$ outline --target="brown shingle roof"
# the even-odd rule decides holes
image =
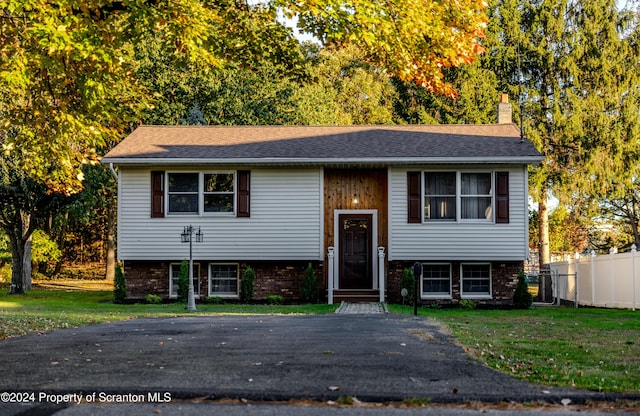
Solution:
[[[250,164],[273,163],[356,163],[360,162],[399,163],[410,161],[417,162],[462,162],[466,161],[535,163],[542,159],[540,154],[528,140],[521,142],[519,129],[513,124],[497,124],[493,125],[419,125],[397,126],[329,126],[323,127],[301,126],[141,126],[105,155],[102,162],[119,164],[184,163],[243,163]]]

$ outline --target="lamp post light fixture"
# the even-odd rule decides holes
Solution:
[[[195,233],[195,242],[203,242],[203,234],[198,226],[197,230],[191,225],[185,226],[183,231],[181,234],[181,242],[185,243],[189,242],[189,278],[188,293],[187,310],[192,311],[196,311],[193,280],[193,253],[192,255],[193,237]]]

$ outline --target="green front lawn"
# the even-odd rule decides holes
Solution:
[[[419,309],[419,315],[434,319],[448,328],[462,346],[473,356],[495,369],[527,381],[558,386],[567,386],[598,391],[640,393],[640,315],[640,311],[581,308],[534,307],[528,310],[473,310],[451,309]],[[389,308],[391,312],[412,314],[414,309],[391,304]]]

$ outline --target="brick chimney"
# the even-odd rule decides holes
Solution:
[[[513,123],[512,116],[512,106],[508,99],[508,94],[501,94],[500,99],[498,106],[497,123],[500,124],[509,124]]]

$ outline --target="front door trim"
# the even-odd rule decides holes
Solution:
[[[340,272],[340,236],[340,224],[339,217],[340,215],[361,214],[367,214],[372,215],[372,228],[371,255],[370,260],[372,263],[372,288],[375,290],[379,288],[378,281],[378,257],[377,253],[378,241],[378,209],[342,210],[336,209],[334,212],[334,244],[335,248],[334,275],[334,288],[339,290]]]

